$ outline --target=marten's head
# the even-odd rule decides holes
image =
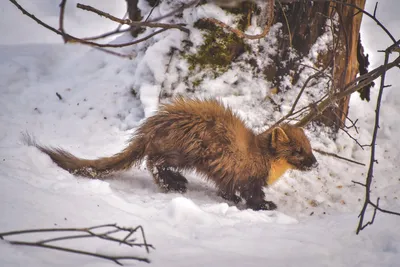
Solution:
[[[311,145],[302,128],[293,126],[288,124],[284,124],[279,127],[276,127],[270,130],[270,148],[272,152],[277,160],[286,161],[290,166],[290,168],[299,170],[303,171],[307,171],[318,166],[317,160],[313,154],[312,151]]]

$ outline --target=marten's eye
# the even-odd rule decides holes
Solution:
[[[293,151],[293,155],[297,155],[295,156],[300,155],[303,153],[303,149],[300,147],[301,148],[297,148]]]

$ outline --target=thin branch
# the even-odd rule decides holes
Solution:
[[[330,156],[340,159],[356,164],[363,166],[367,166],[365,164],[357,161],[340,156],[334,153],[328,152],[318,149],[314,148],[313,150],[323,155]]]
[[[185,25],[183,24],[171,24],[161,23],[141,21],[133,21],[129,19],[120,19],[110,14],[97,9],[88,5],[84,5],[79,3],[77,3],[77,8],[79,8],[83,10],[95,13],[99,15],[107,18],[113,21],[117,22],[121,24],[133,26],[137,26],[153,28],[177,29],[178,29],[184,32],[188,33],[190,32],[187,28],[183,27]]]
[[[87,238],[99,238],[109,242],[113,242],[131,247],[144,247],[149,254],[149,248],[155,249],[152,245],[148,244],[142,226],[138,226],[134,228],[127,228],[118,226],[115,224],[106,224],[104,225],[100,225],[87,228],[56,228],[34,229],[23,230],[0,233],[0,239],[4,240],[10,244],[17,245],[21,245],[39,247],[58,250],[68,252],[86,255],[109,260],[121,265],[122,265],[121,260],[136,260],[150,263],[149,259],[143,257],[131,256],[127,255],[123,256],[114,256],[101,253],[79,250],[57,245],[50,244],[48,243],[57,242],[65,240],[71,240]],[[26,241],[6,240],[5,237],[8,236],[36,233],[48,233],[51,232],[80,232],[85,234],[80,234],[65,236],[61,236],[53,238],[45,239],[38,241]],[[135,238],[130,238],[136,231],[140,230],[143,242],[144,243],[137,243]],[[122,239],[111,236],[114,234],[122,233],[126,233],[125,237]],[[98,231],[104,229],[104,232],[96,233],[94,230]]]
[[[85,255],[96,257],[112,261],[119,265],[124,265],[118,260],[135,260],[150,263],[150,260],[146,258],[134,256],[117,256],[107,255],[100,253],[94,253],[86,251],[78,250],[64,247],[51,245],[43,244],[35,242],[17,241],[6,241],[9,243],[15,245],[21,245],[39,247],[57,250],[68,252]]]
[[[373,15],[373,17],[376,17],[377,8],[378,6],[378,2],[376,2],[375,5]]]
[[[360,182],[352,180],[351,182],[353,182],[355,184],[362,185],[360,186],[366,187],[366,185]]]
[[[62,0],[60,4],[59,24],[59,29],[62,34],[62,36],[65,44],[66,42],[67,44],[68,40],[66,37],[64,27],[64,20],[65,8],[67,0]]]
[[[13,4],[25,15],[29,17],[42,26],[59,35],[62,35],[62,33],[58,30],[45,23],[39,19],[37,18],[32,14],[28,12],[20,5],[19,4],[16,0],[8,0]]]
[[[157,1],[152,7],[150,11],[145,20],[145,22],[149,21],[149,19],[153,12],[156,6],[158,6],[160,2],[160,0],[157,0]]]
[[[124,33],[130,31],[130,29],[129,28],[121,30],[121,28],[123,25],[124,24],[119,24],[115,30],[107,33],[101,34],[96,36],[81,38],[84,40],[92,40],[90,41],[96,40],[103,39],[107,37],[109,37],[113,35]],[[127,15],[128,17],[128,12],[124,15],[123,19],[126,19]]]
[[[365,144],[361,144],[358,140],[358,139],[352,136],[348,131],[348,130],[342,127],[338,128],[343,131],[343,132],[347,134],[347,136],[351,138],[363,151],[364,149],[364,147],[369,147],[370,145]]]
[[[132,54],[124,54],[110,50],[99,47],[93,47],[94,49],[110,54],[114,56],[116,56],[124,58],[132,59],[136,56]]]
[[[374,208],[373,214],[370,221],[369,220],[366,224],[359,226],[359,228],[357,230],[357,235],[359,232],[360,231],[364,229],[369,225],[372,225],[373,224],[376,217],[377,212],[377,208]],[[379,203],[379,197],[378,199],[378,205]],[[361,217],[361,214],[358,216]],[[360,219],[361,221],[361,218]]]
[[[375,208],[375,209],[380,211],[380,212],[389,214],[394,215],[400,216],[400,213],[398,212],[394,212],[389,210],[383,209],[379,207],[379,197],[377,200],[377,204],[374,203],[370,201],[369,204]]]
[[[118,34],[124,33],[130,31],[129,27],[128,29],[119,30],[115,30],[110,32],[104,33],[96,36],[81,38],[82,40],[91,41],[102,39]]]

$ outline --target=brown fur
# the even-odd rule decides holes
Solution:
[[[184,170],[194,170],[215,183],[219,190],[219,194],[226,199],[238,202],[240,197],[245,199],[248,207],[256,210],[263,209],[276,209],[276,204],[264,200],[263,186],[273,183],[288,169],[308,170],[317,164],[309,142],[302,129],[286,124],[270,129],[258,135],[245,126],[244,122],[232,112],[229,108],[225,107],[216,100],[204,100],[177,98],[174,102],[162,106],[156,115],[150,117],[139,127],[126,148],[121,152],[113,156],[92,160],[80,159],[61,149],[48,148],[35,144],[41,151],[49,155],[56,164],[74,174],[90,177],[103,177],[111,172],[127,169],[147,158],[147,165],[157,184],[166,191],[171,190],[186,191],[187,180],[179,171]]]

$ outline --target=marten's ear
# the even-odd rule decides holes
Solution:
[[[284,131],[281,127],[277,127],[273,129],[271,135],[271,146],[274,148],[276,148],[279,143],[288,143],[290,140]]]

